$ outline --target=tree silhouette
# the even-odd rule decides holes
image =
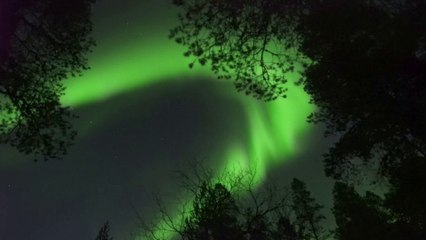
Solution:
[[[310,95],[312,101],[319,109],[307,118],[310,122],[326,124],[326,135],[338,135],[338,140],[324,157],[325,173],[335,179],[346,180],[363,169],[359,166],[375,167],[377,173],[390,184],[383,199],[372,193],[362,197],[352,188],[338,183],[335,188],[335,215],[338,226],[337,239],[425,239],[426,166],[426,2],[422,0],[405,1],[393,0],[382,1],[354,0],[293,1],[279,0],[232,0],[228,1],[204,0],[197,1],[181,0],[174,3],[184,12],[180,15],[180,24],[171,31],[171,37],[188,49],[185,55],[192,56],[202,64],[210,64],[214,72],[227,79],[232,79],[239,90],[264,100],[271,100],[285,95],[286,74],[294,70],[302,75],[299,82]],[[298,234],[309,227],[295,223]],[[299,203],[309,200],[309,196],[303,194]],[[304,184],[294,184],[302,189]]]
[[[97,240],[113,240],[112,236],[110,239],[109,235],[110,227],[108,220],[101,228],[99,231],[98,236],[94,239]]]
[[[334,187],[333,193],[334,195],[334,206],[333,211],[337,226],[335,238],[340,240],[363,239],[384,239],[388,240],[413,239],[426,239],[426,233],[421,218],[424,218],[424,206],[418,207],[420,202],[424,203],[424,196],[419,196],[420,200],[411,199],[413,192],[408,192],[410,196],[400,196],[402,200],[409,200],[410,203],[416,202],[413,207],[399,203],[395,204],[394,200],[394,196],[386,196],[383,198],[371,192],[366,192],[365,196],[361,196],[353,187],[338,181]],[[401,210],[402,206],[407,206],[407,210]],[[413,210],[417,213],[406,213]],[[391,200],[394,204],[389,204]],[[421,216],[420,218],[415,218]]]
[[[181,235],[183,239],[193,240],[202,239],[221,239],[225,240],[238,239],[242,239],[243,233],[240,228],[238,220],[238,208],[232,195],[223,185],[218,183],[213,186],[203,183],[195,197],[193,205],[193,209],[189,217],[185,220],[185,224]]]
[[[182,227],[183,230],[177,232],[182,239],[191,240],[211,239],[230,240],[268,240],[290,240],[307,239],[296,232],[297,220],[293,223],[290,219],[290,216],[282,213],[290,211],[290,206],[281,202],[269,202],[273,199],[272,192],[262,196],[256,196],[252,195],[253,205],[248,207],[243,207],[243,205],[235,199],[236,195],[231,193],[225,186],[219,183],[212,185],[204,183],[196,194],[193,204],[193,209],[190,214],[186,219]]]
[[[306,188],[306,184],[298,179],[293,179],[291,186],[293,200],[292,204],[292,208],[296,216],[295,225],[297,229],[298,235],[303,239],[316,239],[314,240],[324,239],[325,235],[323,228],[320,222],[326,218],[320,212],[323,206],[317,203],[313,197],[312,199],[310,192]]]
[[[379,170],[382,175],[388,176],[405,161],[414,157],[426,158],[426,81],[425,34],[426,18],[424,1],[378,1],[378,6],[369,1],[335,1],[331,0],[319,5],[301,24],[312,31],[304,31],[304,45],[303,50],[316,64],[307,69],[305,81],[305,89],[312,97],[313,102],[319,107],[319,111],[310,116],[312,122],[324,122],[327,127],[327,134],[339,135],[340,139],[325,157],[325,168],[327,175],[340,179],[351,173],[357,160],[367,163],[372,159],[379,159]]]
[[[362,197],[356,192],[354,188],[340,182],[336,182],[333,192],[334,196],[334,206],[333,211],[337,225],[336,234],[336,238],[340,240],[363,239],[389,239],[391,230],[391,228],[387,222],[386,212],[382,209],[382,199],[370,192],[367,192],[366,196]]]
[[[196,1],[178,0],[174,3],[184,10],[183,14],[179,15],[180,25],[170,31],[170,35],[176,42],[187,47],[186,56],[194,56],[195,60],[190,64],[191,68],[196,61],[203,65],[208,63],[219,78],[230,79],[232,78],[237,89],[260,99],[271,100],[285,96],[286,90],[284,74],[296,68],[300,68],[304,58],[296,50],[298,36],[291,31],[295,28],[294,18],[296,14],[291,10],[298,6],[290,1],[281,1],[253,0],[243,1],[239,0],[225,1],[208,0]]]
[[[61,105],[59,100],[64,91],[61,81],[69,75],[76,75],[88,68],[85,55],[95,43],[88,35],[91,30],[90,11],[93,0],[78,0],[74,1],[60,0],[55,1],[45,0],[40,1],[32,0],[2,0],[0,10],[0,24],[2,33],[0,37],[0,143],[6,143],[12,145],[22,152],[42,156],[46,159],[59,157],[65,153],[75,135],[69,120],[73,117],[68,108]]]
[[[320,239],[324,239],[323,231],[319,224],[323,217],[320,212],[321,208],[310,195],[302,181],[296,179],[293,181],[291,193],[287,190],[283,191],[278,189],[274,186],[266,186],[258,191],[253,191],[249,175],[241,174],[245,176],[233,176],[236,180],[233,185],[227,187],[220,182],[202,181],[194,186],[183,185],[193,198],[189,205],[184,203],[185,206],[192,206],[189,211],[182,209],[182,218],[178,221],[160,206],[163,224],[158,228],[153,225],[144,224],[144,232],[146,239],[166,239],[157,232],[172,232],[182,240],[202,240],[206,239],[217,240],[292,240],[313,239],[315,235]]]
[[[401,228],[405,235],[407,235],[405,232],[411,233],[413,239],[423,237],[421,238],[426,239],[426,207],[424,203],[426,202],[426,161],[422,158],[413,158],[403,162],[403,164],[393,176],[390,182],[390,190],[385,194],[384,205],[386,208],[390,209],[391,217],[397,220],[399,228]]]
[[[297,1],[281,0],[202,0],[198,1],[176,0],[175,4],[183,11],[179,16],[180,24],[171,31],[170,37],[187,48],[186,56],[192,56],[202,64],[209,64],[214,72],[220,77],[233,80],[238,89],[263,100],[272,100],[285,95],[287,74],[295,71],[301,74],[300,82],[311,96],[312,101],[319,109],[309,117],[309,121],[325,123],[328,135],[336,135],[340,138],[324,157],[326,174],[337,179],[345,178],[356,172],[358,160],[366,164],[377,158],[380,176],[389,176],[404,160],[416,157],[426,158],[426,34],[424,30],[426,25],[426,3],[422,0],[405,1],[393,0],[386,1],[352,0]]]
[[[282,216],[278,219],[276,231],[272,233],[272,238],[270,239],[277,240],[301,240],[302,238],[297,234],[294,224],[286,217]]]

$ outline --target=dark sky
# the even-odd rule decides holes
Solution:
[[[171,196],[179,194],[174,173],[181,164],[196,159],[213,168],[220,164],[220,149],[224,149],[232,137],[246,137],[249,120],[240,102],[221,93],[233,90],[233,85],[196,76],[184,79],[181,75],[169,77],[146,86],[134,87],[116,94],[103,101],[96,101],[74,108],[79,117],[74,123],[79,135],[74,146],[63,160],[33,163],[31,156],[22,156],[6,146],[0,147],[0,239],[31,240],[57,240],[94,239],[99,228],[107,219],[111,222],[114,239],[131,239],[131,232],[137,232],[135,207],[147,221],[154,213],[153,194]],[[94,10],[94,36],[99,45],[91,58],[99,62],[104,53],[120,44],[120,49],[139,38],[142,45],[161,35],[167,40],[167,31],[173,24],[175,13],[168,1],[100,0]],[[330,181],[323,176],[321,156],[329,144],[322,136],[319,127],[312,127],[308,135],[299,140],[303,150],[283,164],[268,170],[268,175],[286,185],[293,176],[305,180],[316,198],[329,207],[331,203]]]

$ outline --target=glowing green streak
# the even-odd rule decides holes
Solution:
[[[239,139],[234,139],[227,150],[224,154],[224,165],[218,171],[213,181],[220,179],[222,184],[229,186],[231,183],[220,177],[230,174],[232,179],[232,175],[236,175],[254,170],[256,174],[253,184],[257,185],[261,184],[267,174],[268,170],[276,166],[298,152],[298,139],[309,128],[305,118],[313,109],[312,105],[307,104],[309,99],[306,93],[300,88],[289,86],[289,95],[288,99],[283,99],[268,103],[260,102],[237,93],[232,95],[243,102],[246,109],[246,116],[249,123],[249,136],[248,143]],[[166,222],[160,221],[157,226],[154,234],[161,239],[172,239],[177,234],[169,229]],[[183,214],[176,214],[172,220],[177,227],[182,223]],[[179,208],[184,211],[178,212],[188,212],[190,210],[187,205]]]
[[[233,166],[244,166],[256,170],[256,179],[262,180],[265,176],[270,168],[275,166],[297,152],[297,139],[308,127],[306,120],[306,116],[313,110],[312,106],[308,105],[308,96],[299,88],[291,87],[290,96],[286,99],[282,99],[267,103],[260,103],[255,100],[239,97],[245,103],[247,118],[249,122],[249,135],[248,144],[242,147],[244,154],[240,154],[232,153],[232,148],[228,151],[232,154],[226,158],[227,166],[223,169],[233,169]]]
[[[158,29],[159,35],[155,36],[149,33],[150,39],[144,39],[126,42],[117,37],[108,44],[98,41],[98,46],[91,57],[90,65],[92,69],[85,72],[82,77],[68,79],[65,83],[67,90],[61,100],[64,105],[78,107],[83,105],[105,100],[117,94],[122,94],[137,88],[141,88],[166,79],[172,79],[182,81],[192,76],[214,77],[208,68],[197,67],[190,71],[187,66],[189,59],[183,58],[184,49],[166,38],[169,26],[163,25],[164,31]],[[298,138],[309,129],[306,120],[307,114],[313,110],[313,106],[308,104],[308,96],[299,88],[294,87],[289,83],[288,99],[267,103],[255,100],[235,91],[225,93],[241,102],[244,106],[248,125],[248,139],[229,139],[229,145],[227,149],[222,149],[222,165],[217,170],[217,176],[223,175],[224,170],[230,173],[239,173],[243,170],[256,169],[256,183],[260,184],[269,170],[297,153]],[[156,233],[168,240],[176,234],[167,230],[166,222],[159,222]],[[176,214],[172,220],[176,223],[180,222],[182,216]],[[148,23],[163,21],[163,19],[149,19]],[[180,207],[181,209],[190,210],[190,205]],[[119,35],[120,28],[114,35]],[[225,185],[230,184],[224,181]],[[139,10],[134,10],[140,14]]]
[[[160,36],[149,41],[129,43],[124,46],[98,56],[91,63],[92,69],[85,72],[83,76],[66,80],[67,91],[61,100],[63,104],[76,107],[104,100],[115,95],[146,86],[167,79],[172,79],[182,81],[190,76],[213,76],[209,69],[199,67],[189,71],[187,64],[189,60],[182,56],[183,49],[164,37]],[[269,170],[297,153],[298,137],[307,130],[306,116],[313,110],[313,106],[308,104],[309,97],[301,88],[295,87],[289,82],[288,98],[266,103],[251,98],[235,91],[225,93],[243,103],[249,128],[248,133],[249,139],[229,139],[229,147],[223,150],[222,166],[217,169],[217,176],[223,175],[225,171],[231,174],[238,174],[242,171],[256,169],[255,183],[260,184]],[[166,222],[159,222],[157,235],[162,236],[166,239],[172,238],[174,233],[166,230]],[[178,223],[182,220],[182,216],[176,215],[173,220]],[[190,210],[188,206],[184,206],[185,210]],[[225,185],[230,184],[224,181]]]
[[[95,56],[96,60],[91,63],[92,67],[89,71],[85,72],[83,76],[67,80],[66,85],[67,89],[66,94],[61,100],[63,104],[71,106],[78,106],[104,100],[112,96],[137,88],[146,86],[164,79],[176,79],[176,77],[182,78],[190,76],[213,76],[212,73],[205,68],[195,68],[194,71],[188,71],[187,63],[190,61],[182,56],[183,49],[169,40],[164,35],[159,37],[146,40],[142,42],[130,42],[121,47],[117,48],[110,52],[101,56]]]
[[[115,95],[146,86],[167,79],[173,79],[182,81],[190,76],[214,76],[207,68],[196,68],[190,71],[187,66],[188,60],[182,56],[183,49],[163,36],[159,36],[142,42],[129,42],[124,46],[115,49],[111,51],[95,57],[91,63],[92,69],[84,73],[82,77],[66,80],[67,91],[65,96],[61,99],[63,104],[77,107],[82,105],[104,100]],[[287,84],[289,89],[288,98],[266,103],[253,99],[235,91],[225,93],[243,103],[249,128],[248,133],[248,139],[229,139],[229,147],[223,151],[223,165],[217,169],[217,176],[223,175],[224,170],[231,174],[252,169],[256,170],[255,183],[260,184],[269,170],[297,153],[298,138],[307,130],[306,116],[313,110],[313,106],[308,104],[308,95],[300,88]],[[166,230],[166,222],[158,222],[156,235],[169,239],[173,237],[174,233]],[[177,223],[182,220],[182,216],[177,215],[172,219]],[[287,76],[295,80],[298,76]],[[187,205],[184,209],[189,210]],[[225,185],[230,184],[224,181]]]

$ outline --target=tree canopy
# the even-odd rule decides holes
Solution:
[[[324,157],[326,174],[340,180],[356,172],[358,161],[365,165],[373,159],[380,159],[377,165],[382,176],[392,175],[402,162],[412,158],[426,158],[426,3],[422,0],[405,1],[393,0],[384,1],[356,0],[297,1],[277,0],[202,0],[198,1],[174,0],[175,4],[182,10],[179,25],[171,30],[170,37],[188,48],[185,56],[191,56],[202,65],[208,64],[218,76],[232,80],[239,90],[263,100],[273,100],[285,95],[288,75],[295,72],[300,74],[299,84],[309,93],[318,110],[308,117],[310,121],[324,123],[327,128],[326,134],[339,136],[339,140]]]
[[[397,170],[402,162],[418,157],[425,158],[426,140],[426,59],[424,53],[426,18],[424,1],[388,1],[392,3],[401,2],[401,6],[388,7],[382,2],[375,4],[369,1],[331,1],[329,4],[316,8],[312,15],[301,23],[308,29],[314,30],[305,34],[303,51],[312,59],[318,63],[307,69],[304,83],[306,91],[312,96],[312,100],[320,109],[309,118],[314,122],[322,122],[326,124],[328,134],[339,134],[340,139],[325,157],[326,174],[340,179],[354,167],[353,160],[359,159],[367,163],[371,159],[380,159],[379,167],[383,175],[388,176]]]
[[[112,239],[114,238],[110,237],[109,232],[111,228],[110,229],[110,225],[108,221],[104,223],[104,224],[99,231],[99,232],[96,238],[94,239],[97,240],[114,240]]]
[[[307,189],[305,183],[297,179],[293,179],[291,186],[292,193],[293,197],[292,202],[292,208],[294,212],[296,217],[295,224],[297,227],[298,233],[301,239],[311,239],[320,240],[325,236],[325,232],[321,223],[325,218],[321,211],[323,207],[322,205],[318,204]]]
[[[290,191],[278,191],[274,188],[263,191],[255,192],[249,184],[243,184],[242,191],[232,191],[221,182],[211,183],[205,180],[197,187],[192,186],[188,190],[192,193],[191,210],[182,210],[184,214],[181,223],[172,220],[171,216],[165,211],[162,220],[166,222],[161,229],[165,231],[171,231],[182,240],[202,240],[207,239],[216,240],[281,240],[326,239],[326,231],[321,225],[324,218],[321,212],[322,208],[311,195],[304,182],[294,178],[292,182]],[[146,239],[167,239],[155,233],[155,228],[145,229]]]
[[[179,16],[180,24],[170,32],[170,37],[180,44],[187,46],[186,56],[194,56],[195,60],[190,64],[190,68],[197,62],[203,65],[208,63],[219,78],[232,79],[237,89],[257,98],[265,100],[272,100],[285,96],[286,92],[285,84],[287,80],[283,75],[297,68],[301,68],[301,62],[306,64],[307,60],[303,61],[303,57],[297,50],[297,34],[293,33],[297,13],[293,11],[297,6],[289,1],[261,1],[255,0],[241,1],[237,0],[229,1],[213,1],[208,0],[194,1],[178,0],[174,3],[185,11]]]
[[[324,223],[323,207],[312,197],[304,182],[298,179],[293,179],[290,186],[290,192],[282,192],[277,196],[275,191],[260,191],[260,194],[256,194],[249,189],[246,197],[239,195],[244,192],[232,192],[223,183],[213,183],[204,182],[196,189],[189,190],[193,194],[192,209],[186,213],[181,224],[176,224],[168,213],[164,213],[163,218],[166,223],[161,230],[170,231],[183,240],[201,240],[205,239],[236,240],[306,240],[310,239],[321,240],[327,239],[348,240],[362,239],[371,240],[378,240],[425,239],[426,233],[424,226],[424,207],[417,207],[424,202],[420,195],[420,199],[405,203],[395,202],[394,195],[382,197],[369,191],[362,195],[351,185],[341,182],[336,182],[333,191],[334,205],[332,209],[337,226],[331,226]],[[154,234],[153,228],[145,232],[147,239],[167,239]],[[407,207],[407,211],[415,210],[416,214],[403,214],[404,210],[400,207]],[[406,200],[412,197],[401,197]],[[413,207],[408,206],[413,203]],[[250,201],[246,202],[247,197]]]
[[[198,1],[176,0],[175,4],[181,9],[179,25],[171,30],[170,38],[187,47],[186,56],[195,58],[191,66],[198,61],[202,65],[209,65],[218,76],[233,81],[237,89],[257,98],[268,101],[285,96],[287,84],[299,84],[311,97],[311,102],[319,108],[308,117],[309,122],[326,124],[326,136],[334,135],[338,137],[336,142],[323,157],[326,175],[342,182],[337,182],[334,191],[334,212],[337,224],[335,238],[340,239],[425,239],[425,216],[426,182],[424,178],[426,155],[426,2],[422,0],[405,1],[395,0],[331,0],[309,1],[265,0],[202,0]],[[349,182],[361,171],[366,171],[363,176],[370,174],[369,169],[375,169],[375,173],[386,182],[382,197],[371,192],[362,197]],[[288,76],[295,73],[301,78],[294,83],[288,82]],[[304,229],[321,230],[321,225],[317,228],[305,221]],[[306,194],[297,201],[309,203],[310,197]],[[303,183],[295,181],[291,186],[300,187],[302,196]],[[311,204],[310,210],[320,209],[320,205]],[[311,240],[315,235],[303,235]],[[321,219],[319,215],[310,219]]]
[[[410,195],[404,198],[409,202],[390,205],[389,202],[393,198],[388,196],[383,198],[372,192],[367,191],[363,197],[356,191],[354,187],[341,182],[337,182],[334,187],[333,193],[334,197],[334,204],[333,211],[337,227],[335,231],[335,238],[341,240],[364,239],[373,239],[377,240],[384,239],[388,240],[413,239],[426,239],[426,232],[424,226],[421,220],[415,218],[415,216],[424,215],[424,208],[417,203],[424,202],[424,197],[419,194],[420,200],[412,199]],[[407,207],[409,212],[415,208],[416,214],[400,214],[401,207]],[[413,208],[408,205],[413,203]]]
[[[92,27],[90,19],[92,0],[77,0],[73,1],[61,0],[3,0],[0,4],[0,25],[2,33],[0,37],[0,143],[7,143],[25,153],[43,157],[46,159],[59,157],[64,154],[76,134],[69,121],[73,116],[67,107],[61,106],[60,97],[65,91],[61,81],[68,76],[79,74],[88,67],[85,55],[95,43],[89,36]]]

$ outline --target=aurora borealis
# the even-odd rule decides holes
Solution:
[[[224,90],[224,94],[228,94],[230,98],[234,98],[241,103],[249,123],[248,132],[249,140],[236,139],[229,143],[235,147],[230,147],[226,150],[222,150],[228,166],[239,165],[257,169],[262,177],[271,161],[296,153],[296,137],[308,129],[305,117],[314,109],[308,103],[308,96],[299,88],[290,86],[289,98],[267,103],[252,99],[231,89]],[[145,49],[157,49],[150,46],[139,48],[140,43],[135,43],[134,48],[129,48],[128,52],[120,52],[120,54],[113,54],[114,58],[103,57],[109,61],[94,62],[95,70],[88,71],[84,76],[71,80],[67,87],[67,93],[63,99],[63,104],[77,107],[106,99],[115,95],[137,88],[142,88],[173,77],[181,79],[179,84],[186,84],[182,79],[189,79],[191,71],[187,69],[186,60],[182,55],[179,48],[173,48],[169,49],[164,47],[172,44],[163,43],[154,58],[140,58],[146,53]],[[199,68],[192,74],[203,78],[210,77],[208,68]],[[160,61],[167,58],[168,56],[176,56],[168,61]],[[161,39],[151,41],[157,43],[162,43]],[[162,63],[160,67],[158,62]]]
[[[119,228],[121,224],[114,225],[114,215],[102,214],[85,219],[93,209],[108,209],[124,206],[123,202],[131,202],[137,208],[142,208],[144,204],[137,202],[144,198],[151,198],[148,189],[138,192],[136,186],[159,186],[166,189],[169,184],[149,183],[162,180],[160,176],[169,175],[176,163],[165,162],[172,160],[188,160],[200,157],[207,160],[219,175],[224,169],[233,171],[240,167],[256,169],[259,185],[265,177],[302,153],[306,144],[300,143],[311,130],[305,118],[315,108],[308,103],[309,98],[301,88],[288,83],[289,90],[288,98],[266,103],[237,92],[231,83],[216,80],[208,67],[197,66],[193,69],[188,68],[189,59],[183,58],[183,49],[167,38],[168,29],[173,26],[176,15],[169,1],[143,1],[139,4],[134,1],[104,0],[96,4],[94,15],[94,36],[98,44],[89,58],[91,68],[83,76],[64,81],[67,89],[62,99],[63,104],[71,106],[79,113],[80,119],[76,121],[79,136],[73,150],[62,162],[35,165],[30,161],[16,161],[20,156],[7,149],[0,153],[2,171],[0,179],[4,184],[0,201],[0,210],[11,208],[0,216],[1,225],[10,222],[17,225],[8,230],[1,229],[0,238],[10,236],[17,232],[20,224],[29,224],[27,220],[12,219],[13,209],[19,209],[21,204],[40,205],[47,201],[55,201],[53,210],[82,201],[85,206],[83,210],[67,209],[70,219],[83,218],[79,225],[99,226],[101,218],[110,218],[113,227]],[[97,203],[98,184],[112,187],[114,194],[124,192],[137,195],[126,200],[124,196],[115,196],[111,202],[118,206],[109,206],[105,203]],[[46,211],[49,219],[37,226],[41,228],[58,217],[44,206],[32,213],[23,211],[17,217],[29,216],[36,215],[41,219]],[[42,230],[34,230],[37,234],[26,239],[56,239],[61,231],[49,234],[53,226]],[[36,178],[34,185],[25,185],[18,194],[13,192],[13,186],[27,183],[22,176],[36,168],[30,175]],[[49,181],[51,172],[69,177],[65,182],[69,187],[58,186]],[[63,220],[60,230],[70,228],[72,220]],[[11,183],[9,176],[13,176],[18,171],[23,171],[14,178],[22,177],[17,183]],[[43,198],[30,200],[36,193],[28,193],[24,191],[41,192]],[[167,136],[174,145],[162,145]],[[119,231],[118,236],[123,236],[130,227]],[[155,212],[146,213],[147,218],[155,216]],[[122,187],[129,181],[132,187]],[[112,177],[115,173],[123,177]],[[110,159],[103,166],[104,159]],[[85,213],[78,216],[78,210]],[[98,229],[90,229],[92,233]]]
[[[63,104],[75,107],[103,100],[118,94],[122,94],[133,89],[146,87],[166,79],[179,78],[180,84],[185,85],[184,79],[192,77],[215,79],[209,68],[199,66],[192,70],[188,69],[187,62],[192,60],[183,57],[183,49],[165,37],[169,27],[164,27],[164,31],[156,34],[149,35],[146,40],[132,40],[123,44],[117,44],[107,51],[101,53],[92,60],[92,70],[87,71],[83,76],[68,80],[66,85],[67,89],[66,94],[62,99]],[[297,148],[295,142],[298,136],[308,129],[308,125],[305,120],[307,115],[313,111],[313,106],[308,103],[310,97],[300,88],[291,83],[297,81],[297,73],[286,77],[290,80],[289,87],[288,99],[281,99],[267,103],[253,99],[228,88],[223,92],[242,103],[248,122],[248,140],[236,139],[229,143],[234,146],[220,152],[225,152],[224,157],[227,166],[244,165],[249,168],[255,168],[261,179],[271,163],[277,159],[292,155],[296,152]],[[165,25],[174,25],[166,22]]]

